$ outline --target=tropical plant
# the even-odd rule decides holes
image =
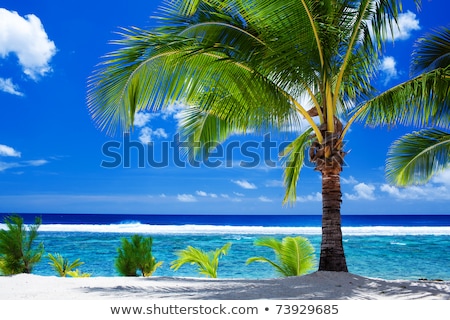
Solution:
[[[296,237],[286,237],[281,240],[271,237],[257,239],[254,244],[257,246],[264,246],[273,249],[277,261],[270,260],[269,258],[263,257],[251,257],[245,262],[248,264],[256,262],[270,263],[280,275],[285,277],[292,276],[300,276],[312,271],[316,263],[315,259],[314,248],[309,241],[309,240],[303,237],[298,236]]]
[[[136,234],[131,237],[131,242],[126,238],[121,238],[121,246],[118,250],[118,257],[116,258],[115,265],[117,270],[121,275],[128,276],[137,276],[139,271],[144,277],[151,276],[162,264],[164,262],[157,262],[156,258],[152,254],[152,247],[153,241],[152,237],[146,237]]]
[[[401,4],[394,0],[286,0],[282,1],[264,0],[168,0],[163,2],[158,26],[150,30],[136,28],[124,29],[122,33],[123,39],[113,42],[121,47],[106,56],[106,60],[89,80],[88,107],[99,128],[113,134],[118,129],[127,131],[133,126],[135,113],[144,110],[160,110],[177,101],[186,106],[180,123],[180,132],[196,144],[205,145],[223,141],[231,134],[248,132],[261,133],[283,129],[287,127],[298,128],[296,139],[286,147],[283,154],[285,193],[283,203],[294,203],[300,171],[309,153],[309,159],[322,176],[322,240],[318,270],[348,271],[342,242],[340,174],[345,164],[344,140],[351,125],[362,116],[368,102],[372,105],[390,103],[384,99],[377,99],[371,82],[376,72],[385,39],[394,33]],[[397,100],[407,101],[407,94],[401,95],[399,87]]]
[[[176,271],[182,266],[187,263],[194,265],[197,265],[199,273],[208,277],[213,278],[217,278],[217,273],[219,264],[219,260],[221,256],[227,254],[232,244],[228,243],[221,248],[219,248],[213,251],[206,252],[200,249],[189,246],[186,249],[175,252],[179,259],[174,260],[171,264],[171,269]]]
[[[0,230],[0,272],[5,275],[10,275],[22,273],[31,273],[34,265],[40,261],[44,251],[43,242],[36,245],[34,243],[38,235],[38,230],[41,224],[41,218],[36,216],[34,225],[26,226],[24,223],[23,218],[18,215],[13,215],[5,218],[4,222],[6,226],[6,230]]]
[[[92,275],[89,273],[83,273],[78,269],[74,270],[72,270],[67,272],[67,275],[74,278],[84,278],[89,277]]]
[[[69,260],[58,253],[54,255],[48,253],[48,257],[51,261],[49,263],[58,275],[62,277],[65,277],[70,274],[73,270],[74,269],[84,264],[84,262],[81,262],[80,259],[76,259],[75,261],[71,262]]]
[[[418,86],[417,90],[424,90],[416,95],[410,95],[410,104],[416,103],[416,108],[409,108],[409,118],[416,118],[415,122],[421,125],[435,126],[433,128],[427,128],[403,136],[393,143],[389,150],[386,167],[387,179],[393,184],[400,186],[405,186],[413,184],[420,184],[428,182],[433,175],[449,167],[450,161],[450,133],[444,130],[449,128],[450,120],[450,28],[443,27],[425,35],[417,40],[411,65],[411,75],[416,77],[402,85],[407,86]],[[444,129],[440,131],[437,127]],[[427,101],[423,98],[431,99]]]

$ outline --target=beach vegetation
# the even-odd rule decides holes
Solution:
[[[420,107],[411,107],[404,111],[408,113],[407,117],[413,118],[418,125],[427,127],[415,132],[404,135],[394,142],[389,149],[386,165],[386,178],[392,185],[403,186],[427,183],[434,175],[448,168],[450,163],[450,134],[448,130],[450,123],[450,27],[441,27],[420,37],[416,42],[410,68],[413,79],[406,84],[403,94],[409,96],[411,100],[417,100],[415,105]],[[393,118],[390,122],[394,121],[395,117],[400,118],[401,115],[391,114],[397,111],[388,109],[384,112]],[[370,116],[373,124],[379,124],[384,122],[376,118],[372,109]],[[427,99],[432,99],[436,103],[430,103]]]
[[[295,276],[300,276],[308,273],[314,269],[316,265],[315,252],[314,248],[309,241],[309,240],[303,237],[298,236],[296,237],[286,237],[281,240],[271,237],[265,237],[256,240],[254,244],[257,246],[267,247],[273,249],[276,257],[275,261],[265,257],[260,256],[247,259],[246,264],[257,262],[268,263],[273,266],[277,273],[284,277]]]
[[[232,244],[228,243],[222,247],[215,250],[206,252],[201,249],[189,246],[185,249],[176,252],[178,259],[174,260],[171,264],[171,269],[176,271],[185,264],[197,265],[197,271],[201,274],[207,277],[212,278],[217,278],[218,272],[219,260],[222,256],[227,254]]]
[[[0,231],[0,272],[4,275],[10,275],[24,273],[32,273],[33,267],[40,261],[44,251],[43,243],[36,244],[36,240],[38,236],[38,230],[42,222],[40,217],[36,217],[33,225],[25,225],[22,217],[18,215],[12,215],[5,217],[4,222],[6,226],[6,229]]]
[[[120,48],[106,55],[105,60],[89,79],[88,108],[99,128],[113,134],[118,130],[128,132],[133,126],[137,112],[148,110],[157,112],[177,102],[183,109],[179,115],[180,133],[192,142],[192,156],[203,155],[211,148],[194,148],[200,144],[211,146],[226,140],[229,136],[240,133],[264,134],[270,131],[285,131],[288,127],[297,137],[282,150],[285,192],[283,203],[293,205],[296,201],[299,178],[302,169],[307,163],[322,175],[322,239],[318,269],[325,271],[348,271],[342,238],[341,217],[341,172],[346,166],[346,136],[355,122],[379,125],[411,124],[416,117],[405,117],[409,109],[439,110],[443,100],[434,99],[435,95],[442,97],[448,92],[449,69],[440,69],[383,92],[378,91],[373,85],[387,38],[395,36],[402,7],[401,1],[393,0],[321,0],[292,0],[280,1],[258,0],[218,0],[178,1],[166,0],[160,8],[158,25],[152,29],[131,28],[120,31],[122,38],[113,42]],[[438,89],[434,86],[438,77],[444,83]],[[437,111],[432,119],[437,120],[441,111]],[[422,1],[414,0],[418,8]]]
[[[76,269],[67,272],[67,275],[74,278],[83,278],[90,277],[91,275],[90,273],[86,273],[82,272],[78,269]]]
[[[141,275],[145,277],[149,277],[161,266],[163,262],[158,262],[152,253],[152,249],[153,241],[152,237],[145,237],[141,235],[133,234],[130,240],[126,238],[121,238],[121,246],[118,250],[118,255],[115,262],[115,266],[120,275],[127,276],[136,276]]]
[[[68,275],[70,276],[74,274],[72,270],[84,264],[84,262],[81,262],[79,258],[72,262],[71,262],[66,258],[64,258],[61,254],[57,253],[54,256],[50,253],[48,253],[48,257],[51,261],[49,263],[58,275],[62,277],[66,277]]]

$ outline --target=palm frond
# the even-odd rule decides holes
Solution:
[[[314,253],[315,251],[308,239],[301,237],[285,237],[282,242],[283,242],[283,249],[280,253],[280,260],[285,267],[287,272],[292,275],[300,275],[305,274],[313,269],[316,263]]]
[[[285,188],[285,195],[283,200],[283,204],[289,201],[294,202],[296,198],[297,186],[298,179],[300,178],[300,173],[305,161],[305,156],[307,148],[311,145],[311,137],[312,129],[310,128],[306,130],[283,150],[282,158],[282,162],[284,167],[284,171],[283,175]]]
[[[361,105],[354,114],[352,120],[362,121],[371,126],[381,126],[385,125],[389,127],[397,125],[434,126],[445,128],[449,128],[450,118],[450,100],[448,99],[450,92],[450,66],[444,69],[437,69],[420,75],[410,80],[400,84],[392,88]]]
[[[281,240],[271,237],[266,237],[257,239],[254,244],[258,246],[262,246],[272,248],[276,256],[277,260],[276,262],[265,257],[252,257],[246,260],[246,264],[257,262],[268,263],[274,267],[277,273],[283,276],[300,276],[312,270],[316,262],[315,260],[314,249],[308,239],[299,236],[297,237],[286,237]]]
[[[449,166],[450,160],[450,134],[436,129],[425,129],[406,135],[395,141],[389,150],[386,168],[387,176],[388,181],[396,185],[402,186],[425,183],[436,173],[441,171]]]
[[[415,42],[415,49],[412,55],[411,72],[412,76],[418,73],[425,72],[440,68],[445,68],[450,65],[450,27],[444,26],[424,35]]]
[[[185,264],[190,264],[197,265],[197,269],[199,273],[205,275],[206,277],[217,278],[217,274],[219,261],[220,257],[227,254],[231,246],[231,242],[224,245],[224,246],[213,251],[206,252],[198,248],[193,247],[189,246],[185,249],[177,251],[176,254],[179,258],[171,262],[171,269],[176,271]]]

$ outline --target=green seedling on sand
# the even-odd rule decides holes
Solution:
[[[185,249],[177,252],[178,259],[171,263],[171,269],[176,271],[183,265],[187,263],[194,264],[198,266],[198,272],[201,274],[211,278],[217,278],[217,273],[219,261],[220,257],[227,254],[232,244],[228,243],[221,248],[217,249],[213,251],[206,252],[200,249],[189,246]]]
[[[246,263],[249,264],[255,262],[270,263],[280,275],[284,277],[293,276],[298,276],[306,274],[314,268],[316,263],[315,259],[314,250],[308,239],[301,237],[284,237],[281,241],[271,237],[262,238],[255,241],[255,246],[263,246],[272,248],[275,253],[277,260],[277,262],[271,260],[265,257],[253,257],[248,259]]]
[[[62,277],[66,277],[68,275],[73,277],[74,275],[77,276],[75,277],[80,276],[79,271],[76,273],[72,270],[84,264],[84,262],[81,262],[80,259],[76,259],[74,262],[70,262],[69,260],[58,253],[55,256],[49,253],[48,258],[52,261],[48,264],[51,265],[58,275]]]
[[[0,230],[0,273],[6,275],[10,275],[22,273],[31,273],[35,264],[39,262],[43,254],[44,250],[43,244],[33,245],[38,235],[38,229],[41,224],[41,219],[36,217],[34,225],[26,226],[24,223],[23,218],[17,215],[12,216],[8,216],[3,220],[6,225],[6,230]]]
[[[136,234],[131,237],[131,241],[125,238],[122,238],[122,245],[118,250],[118,256],[115,263],[116,270],[123,276],[137,276],[139,271],[144,277],[150,276],[155,272],[157,268],[161,266],[163,262],[157,262],[155,257],[152,254],[152,237],[143,238],[145,237]]]

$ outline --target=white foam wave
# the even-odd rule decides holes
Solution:
[[[87,232],[110,233],[133,233],[156,234],[196,234],[200,235],[215,234],[291,234],[314,235],[321,235],[321,227],[273,227],[251,226],[226,226],[204,225],[153,225],[137,223],[127,223],[125,224],[97,225],[63,224],[45,224],[41,225],[39,231],[48,232]],[[398,227],[381,226],[377,227],[343,227],[343,236],[359,236],[382,235],[386,236],[405,235],[450,235],[450,227]],[[0,223],[0,229],[5,229],[5,225]]]

